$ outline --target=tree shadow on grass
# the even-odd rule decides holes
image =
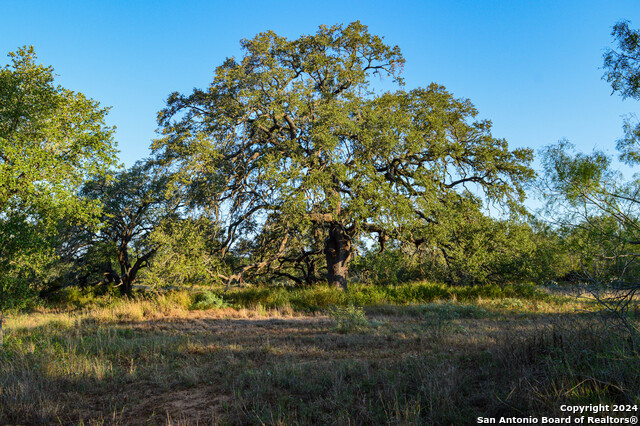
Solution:
[[[36,327],[10,330],[1,363],[0,421],[7,423],[76,423],[89,420],[123,424],[180,422],[269,423],[344,423],[413,422],[462,423],[475,417],[504,412],[557,410],[559,399],[572,399],[571,395],[549,394],[542,400],[540,386],[576,386],[586,375],[605,385],[591,391],[591,402],[608,400],[631,401],[639,362],[621,367],[609,356],[614,344],[624,344],[608,335],[604,327],[585,313],[500,318],[458,314],[433,308],[417,314],[395,315],[392,310],[370,318],[370,326],[358,333],[338,333],[333,322],[326,317],[260,318],[216,318],[200,312],[192,317],[157,319],[106,324],[87,317],[70,324],[47,324]],[[555,361],[574,362],[572,370],[558,371]]]

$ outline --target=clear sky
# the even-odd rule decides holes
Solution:
[[[598,148],[615,154],[615,140],[621,136],[622,115],[639,111],[640,103],[615,96],[601,74],[603,49],[612,45],[611,28],[618,20],[627,19],[635,29],[640,27],[640,1],[484,0],[450,1],[353,1],[347,0],[315,2],[299,1],[118,1],[54,1],[0,0],[0,52],[5,54],[23,45],[34,45],[41,63],[54,66],[60,85],[81,92],[111,108],[109,124],[116,126],[121,161],[128,166],[149,154],[148,146],[155,136],[156,116],[171,91],[189,92],[195,87],[207,87],[214,70],[227,57],[241,55],[239,40],[269,29],[289,38],[316,32],[318,26],[361,20],[373,34],[384,36],[388,44],[399,45],[406,59],[404,76],[409,89],[435,82],[446,86],[455,96],[469,98],[479,110],[481,117],[494,121],[493,136],[506,138],[513,147],[540,148],[566,137],[583,152]]]

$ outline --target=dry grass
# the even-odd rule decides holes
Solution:
[[[279,308],[226,308],[202,311],[189,310],[189,298],[176,293],[153,299],[118,300],[111,305],[69,312],[45,311],[8,317],[4,351],[0,356],[0,423],[140,424],[469,424],[478,416],[551,415],[560,413],[560,404],[640,403],[640,357],[623,337],[613,333],[593,311],[593,303],[550,299],[490,298],[461,302],[450,300],[400,306],[387,304],[365,307],[366,321],[358,321],[356,328],[343,327],[324,312],[312,314],[297,312],[284,302]],[[350,310],[336,310],[349,317]]]

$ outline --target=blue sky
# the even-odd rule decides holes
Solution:
[[[383,36],[388,44],[400,46],[406,59],[404,75],[408,89],[435,82],[443,85],[456,96],[471,99],[482,117],[494,121],[493,136],[506,138],[513,147],[540,148],[566,137],[583,152],[598,148],[615,154],[615,140],[621,136],[622,115],[639,110],[637,101],[620,99],[602,79],[602,55],[605,48],[612,45],[611,28],[618,20],[628,19],[633,27],[640,27],[640,1],[547,1],[543,0],[477,1],[326,1],[316,3],[297,1],[59,1],[0,0],[0,51],[4,54],[23,45],[33,45],[41,62],[53,66],[63,87],[82,92],[106,106],[112,106],[108,123],[116,126],[121,160],[128,166],[149,154],[148,146],[155,136],[156,116],[171,91],[189,92],[195,87],[205,87],[211,81],[214,69],[227,57],[241,55],[239,40],[269,29],[290,38],[315,32],[318,26],[361,20],[372,33]]]

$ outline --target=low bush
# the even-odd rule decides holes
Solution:
[[[222,297],[210,291],[205,292],[197,293],[193,295],[193,299],[189,309],[196,310],[218,309],[221,308],[229,306]]]

